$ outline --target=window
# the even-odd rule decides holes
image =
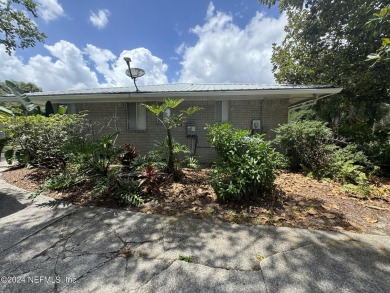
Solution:
[[[128,119],[128,130],[146,130],[146,108],[142,107],[141,103],[128,103],[127,105]]]
[[[229,101],[216,101],[215,110],[215,122],[221,122],[219,123],[228,122],[229,120]]]

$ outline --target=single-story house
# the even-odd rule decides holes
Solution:
[[[152,104],[161,101],[165,98],[184,98],[185,100],[179,107],[183,109],[195,105],[203,107],[204,109],[190,116],[186,124],[174,130],[173,135],[176,140],[196,150],[201,162],[212,162],[216,154],[206,139],[206,133],[205,124],[217,122],[231,122],[234,128],[248,129],[254,132],[264,133],[266,138],[270,139],[274,137],[273,129],[288,122],[289,108],[313,102],[318,99],[339,93],[342,89],[334,86],[318,85],[267,85],[245,84],[168,84],[160,85],[139,86],[139,91],[134,87],[123,87],[31,93],[27,94],[34,103],[44,105],[49,99],[54,105],[67,104],[69,113],[76,113],[88,109],[89,119],[93,122],[107,123],[114,118],[117,126],[121,132],[117,140],[117,144],[133,144],[142,155],[152,149],[157,141],[161,141],[165,136],[164,128],[159,121],[140,104],[145,103]],[[0,98],[0,101],[15,99],[11,95]]]

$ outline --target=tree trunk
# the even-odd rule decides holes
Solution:
[[[173,147],[173,143],[172,139],[171,130],[169,129],[167,129],[168,147],[168,161],[167,172],[170,174],[174,173],[175,169],[174,164]]]

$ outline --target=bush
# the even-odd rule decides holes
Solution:
[[[114,199],[121,204],[130,204],[136,206],[143,204],[144,202],[141,196],[140,184],[138,180],[121,176],[116,169],[108,171],[107,176],[103,176],[91,177],[90,181],[93,185],[93,190],[97,196],[104,198],[105,197],[109,197]]]
[[[119,157],[123,150],[115,146],[113,142],[115,137],[117,136],[117,133],[113,133],[104,136],[99,140],[94,141],[88,138],[76,138],[70,141],[63,146],[62,150],[66,159],[75,167],[79,170],[78,171],[87,175],[98,175],[107,176],[108,174],[110,165]]]
[[[53,167],[64,166],[65,162],[64,154],[62,151],[63,144],[79,136],[83,129],[86,122],[84,114],[74,114],[72,115],[54,115],[47,117],[39,115],[31,116],[20,116],[10,117],[2,121],[3,126],[2,130],[6,132],[9,139],[7,144],[12,148],[5,154],[9,164],[19,155],[19,159],[24,163],[48,167]]]
[[[376,167],[371,163],[362,151],[358,151],[356,145],[349,145],[346,147],[337,149],[332,156],[328,166],[325,167],[322,173],[322,177],[328,177],[339,181],[344,184],[351,183],[362,185],[368,183],[367,175],[376,171]]]
[[[316,121],[302,121],[280,126],[276,131],[277,135],[274,141],[285,151],[289,162],[290,169],[295,170],[302,169],[310,173],[319,178],[330,178],[350,187],[355,185],[366,194],[368,189],[368,177],[376,172],[378,168],[373,164],[364,153],[358,149],[357,145],[351,144],[344,147],[334,144],[337,140],[333,136],[332,131],[326,127],[326,124]]]
[[[274,143],[284,150],[289,162],[290,169],[295,171],[305,169],[307,169],[317,174],[325,167],[329,165],[331,158],[331,153],[335,150],[335,146],[331,144],[333,137],[332,131],[326,127],[326,124],[318,121],[301,121],[283,125],[276,129],[276,136]]]
[[[382,167],[390,167],[390,126],[378,126],[374,129],[366,124],[362,123],[357,123],[353,125],[343,125],[337,129],[337,133],[346,138],[347,140],[352,142],[357,145],[357,148],[365,154],[373,163]]]
[[[212,173],[210,180],[213,187],[217,195],[218,199],[227,200],[263,196],[266,192],[274,190],[274,181],[277,175],[275,168],[282,163],[282,156],[271,147],[270,143],[263,140],[261,135],[250,136],[250,131],[233,129],[229,123],[223,124],[208,126],[209,130],[207,136],[208,140],[216,150],[217,154],[216,166]]]

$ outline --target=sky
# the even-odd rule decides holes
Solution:
[[[148,85],[174,83],[246,83],[269,84],[275,83],[270,59],[272,54],[272,43],[280,43],[285,36],[284,27],[287,22],[286,16],[279,13],[276,7],[270,8],[259,4],[257,0],[169,0],[165,1],[147,0],[118,0],[114,1],[100,0],[34,0],[39,4],[38,17],[34,21],[47,36],[45,43],[37,43],[35,47],[24,49],[17,49],[10,57],[5,51],[4,45],[0,45],[0,80],[11,79],[17,81],[32,82],[47,91],[110,87],[132,86],[132,80],[124,74],[127,67],[123,57],[132,58],[131,66],[145,69],[145,75],[137,80],[137,85]]]

